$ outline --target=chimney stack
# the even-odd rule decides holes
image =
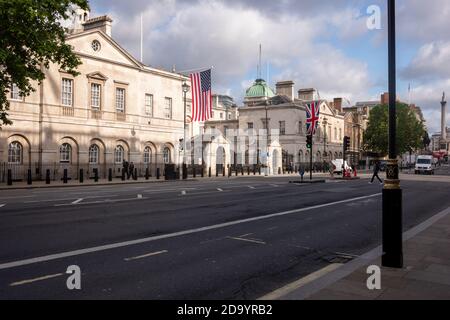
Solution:
[[[343,98],[334,98],[333,105],[336,110],[340,113],[344,112],[343,111],[342,106],[343,102]]]
[[[286,96],[293,101],[294,99],[294,82],[292,81],[282,81],[276,83],[276,94]]]
[[[300,89],[298,92],[298,98],[301,100],[308,101],[312,101],[315,99],[315,95],[316,91],[314,88],[308,88],[306,89]]]
[[[113,21],[109,16],[105,15],[104,16],[96,17],[88,20],[83,24],[84,30],[85,31],[96,29],[98,29],[102,31],[110,37],[111,37],[112,33],[112,23]]]

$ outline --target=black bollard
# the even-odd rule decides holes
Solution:
[[[160,168],[157,168],[157,170],[156,174],[157,180],[160,180],[160,175],[161,177],[160,172]]]
[[[84,170],[82,169],[80,169],[79,176],[79,183],[82,183],[80,184],[84,183]]]
[[[205,174],[204,170],[204,166],[202,164],[201,169],[201,177],[204,178],[204,172]]]
[[[126,174],[125,169],[122,169],[121,174],[121,180],[124,181],[126,180]]]
[[[247,167],[247,175],[250,176],[250,167]]]
[[[63,183],[66,184],[68,183],[68,170],[66,169],[64,169],[63,176]]]
[[[94,169],[94,181],[96,184],[99,180],[99,176],[98,169]]]
[[[108,181],[111,182],[112,182],[113,178],[113,170],[110,168],[108,171]]]
[[[27,183],[28,185],[32,185],[32,174],[31,169],[28,169]]]
[[[281,168],[278,168],[278,175],[281,175],[282,171],[281,172]]]
[[[223,177],[227,176],[226,175],[226,170],[224,166],[222,172]]]
[[[241,175],[244,176],[244,168],[242,165],[241,170]]]
[[[212,176],[212,169],[213,168],[209,167],[209,170],[208,175],[210,179]]]
[[[196,176],[196,168],[194,165],[193,170],[193,177],[195,180]]]
[[[138,180],[138,173],[137,168],[134,169],[133,180],[136,181]]]
[[[228,177],[231,177],[232,176],[232,172],[231,167],[228,167]]]
[[[256,176],[256,166],[254,166],[253,169],[253,175]]]
[[[219,169],[218,171],[216,167],[216,177],[219,177]]]
[[[50,175],[50,171],[48,168],[46,171],[46,184],[49,185],[50,185],[51,181]]]
[[[259,174],[261,177],[262,171],[261,166],[260,165],[258,172],[259,170]]]
[[[11,169],[8,169],[7,176],[7,184],[8,186],[12,186],[13,182],[12,181],[12,173]]]
[[[149,169],[147,166],[145,174],[145,180],[149,180]]]

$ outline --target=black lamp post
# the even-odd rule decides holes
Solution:
[[[400,185],[399,172],[399,168],[397,156],[396,137],[397,122],[396,115],[396,57],[395,12],[395,0],[388,0],[388,31],[389,53],[389,158],[387,166],[387,176],[383,192],[383,249],[382,264],[384,267],[399,268],[403,268],[403,239],[402,235],[403,231],[402,224],[402,191]]]
[[[187,92],[189,92],[190,88],[190,87],[185,80],[182,85],[183,94],[184,102],[184,125],[183,152],[182,176],[183,180],[187,180],[187,175],[186,154],[186,147],[187,145],[186,140],[187,136],[186,134],[187,126],[186,122],[187,114]]]

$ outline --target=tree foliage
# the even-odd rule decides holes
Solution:
[[[68,19],[73,7],[77,6],[83,9],[88,9],[87,0],[0,0],[0,126],[12,123],[8,118],[9,103],[7,96],[13,84],[17,85],[22,96],[26,96],[36,89],[32,85],[33,81],[41,82],[45,77],[42,69],[49,67],[50,63],[56,63],[64,70],[74,75],[78,75],[76,68],[81,62],[73,52],[71,47],[65,43],[65,30],[62,25],[62,21]]]
[[[399,155],[415,150],[424,148],[424,137],[428,136],[423,122],[419,121],[413,111],[405,104],[397,103],[397,155]],[[389,112],[388,105],[379,105],[371,109],[368,127],[364,137],[364,146],[366,151],[376,153],[387,156],[388,152]]]

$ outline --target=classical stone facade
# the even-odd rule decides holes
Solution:
[[[48,169],[55,178],[61,175],[62,169],[69,169],[69,178],[77,178],[79,169],[83,168],[91,175],[96,168],[101,176],[106,176],[108,169],[113,169],[116,176],[120,174],[123,160],[134,162],[141,172],[147,166],[153,175],[158,167],[162,170],[165,164],[179,163],[179,141],[183,137],[184,111],[182,84],[189,79],[177,74],[146,66],[134,58],[111,38],[111,19],[106,16],[88,20],[86,15],[79,15],[80,19],[86,20],[78,23],[67,38],[67,43],[71,45],[82,62],[78,70],[81,75],[74,77],[53,65],[44,70],[46,78],[40,85],[34,84],[35,92],[24,98],[20,97],[15,87],[10,90],[11,106],[9,115],[14,124],[3,127],[0,133],[0,161],[3,165],[15,168],[14,174],[16,179],[23,178],[24,170],[30,168],[34,177],[42,177]],[[190,94],[188,94],[188,103],[190,106]],[[189,130],[194,133],[194,127]]]

